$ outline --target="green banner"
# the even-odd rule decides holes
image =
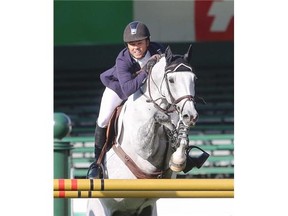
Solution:
[[[54,1],[54,45],[70,45],[113,44],[122,43],[122,33],[125,27],[133,18],[133,2],[131,1]]]

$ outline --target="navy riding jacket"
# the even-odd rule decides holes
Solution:
[[[124,48],[118,55],[116,59],[115,65],[111,68],[100,74],[100,78],[103,84],[107,87],[113,90],[122,100],[126,100],[130,95],[134,93],[139,89],[146,79],[147,74],[144,70],[140,72],[136,77],[134,73],[141,70],[140,66],[131,56],[127,48]],[[150,42],[148,49],[152,57],[155,54],[159,54],[158,49],[163,53],[165,52],[164,46],[160,44],[154,42]]]

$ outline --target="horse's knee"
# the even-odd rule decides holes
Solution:
[[[155,113],[154,118],[157,123],[166,127],[170,130],[172,130],[176,127],[172,124],[171,118],[172,117],[162,112],[156,112],[156,115]]]
[[[155,121],[161,124],[170,120],[168,115],[162,112],[156,112],[154,116]]]

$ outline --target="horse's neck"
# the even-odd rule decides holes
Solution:
[[[158,169],[163,167],[167,168],[168,164],[167,158],[166,154],[171,154],[170,149],[166,135],[162,125],[162,121],[169,121],[168,116],[160,110],[151,102],[147,102],[148,98],[147,97],[149,94],[146,87],[146,90],[144,94],[140,92],[129,97],[129,98],[126,104],[126,110],[124,115],[123,124],[125,132],[121,144],[124,149],[139,166],[143,166],[148,171],[150,166],[151,171],[156,168]],[[157,94],[153,89],[153,99],[158,99],[157,102],[160,106],[166,106],[165,100],[161,99],[161,95],[157,89]]]

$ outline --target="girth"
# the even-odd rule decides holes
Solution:
[[[139,179],[147,179],[162,178],[168,169],[164,171],[160,171],[149,174],[142,171],[136,164],[124,151],[120,145],[113,144],[113,149],[115,152],[119,157],[125,164],[135,176]]]

